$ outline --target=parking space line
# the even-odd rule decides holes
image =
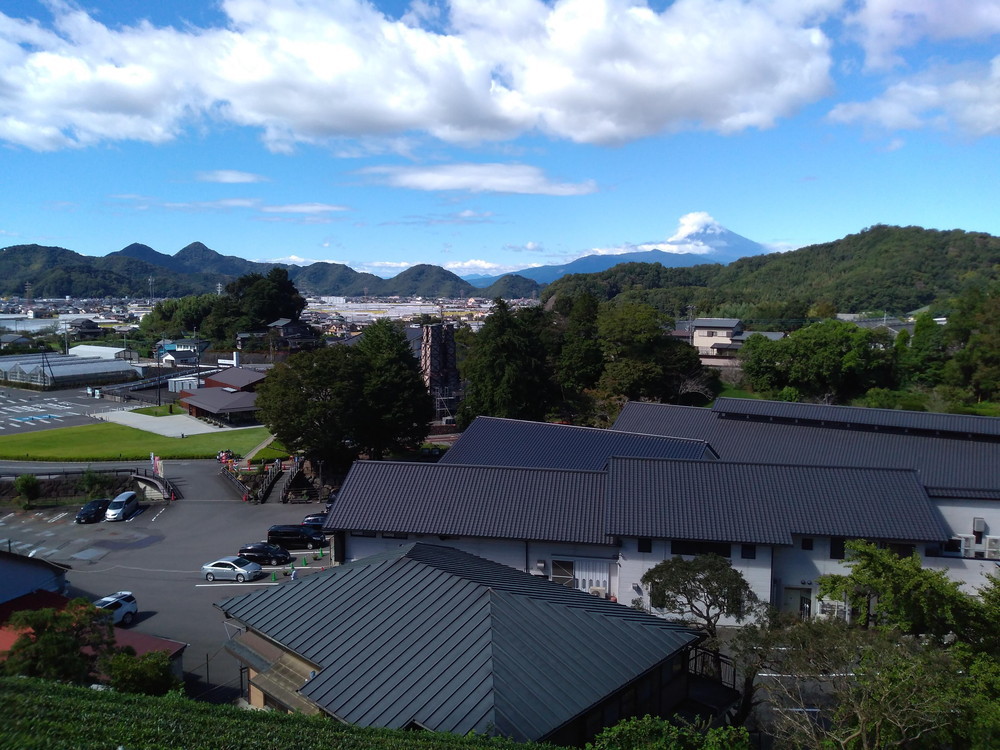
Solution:
[[[236,582],[226,583],[221,583],[217,582],[209,583],[195,584],[195,587],[213,587],[234,586],[245,587],[251,585],[256,585],[275,586],[280,585],[280,582],[260,581],[254,581],[252,582],[248,582],[240,583]]]
[[[47,523],[53,523],[66,516],[69,512],[63,512],[54,516],[47,521]]]

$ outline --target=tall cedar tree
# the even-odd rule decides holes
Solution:
[[[376,460],[380,459],[391,450],[417,447],[427,434],[429,423],[433,419],[434,407],[421,375],[418,362],[405,335],[397,325],[387,319],[382,319],[367,328],[354,348],[365,361],[366,370],[362,386],[363,398],[363,418],[357,427],[356,442],[361,452]]]
[[[497,298],[494,302],[493,311],[475,337],[472,347],[464,363],[465,395],[458,415],[461,426],[467,426],[479,415],[531,420],[543,420],[551,403],[552,381],[546,361],[547,352],[532,327],[524,318],[513,312],[504,300]]]

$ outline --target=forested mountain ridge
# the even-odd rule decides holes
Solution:
[[[839,311],[885,310],[898,313],[914,310],[940,299],[955,296],[970,285],[1000,279],[1000,238],[987,234],[955,230],[945,231],[878,225],[836,241],[788,252],[746,257],[725,266],[716,264],[670,269],[657,264],[628,263],[600,273],[565,277],[544,288],[543,299],[584,290],[608,300],[624,294],[627,299],[641,299],[675,315],[682,315],[690,306],[696,312],[713,310],[721,305],[794,306],[803,310],[824,302]]]
[[[624,294],[626,299],[648,302],[673,315],[710,312],[724,306],[770,306],[774,317],[800,317],[820,303],[840,311],[885,310],[899,314],[957,294],[971,284],[1000,278],[1000,238],[982,233],[878,225],[842,239],[789,252],[750,256],[725,265],[713,264],[669,268],[657,263],[624,263],[598,273],[566,275],[543,290],[543,299],[584,289],[606,300]],[[154,297],[172,297],[209,293],[243,275],[284,268],[302,293],[345,296],[530,297],[542,288],[537,282],[512,273],[482,289],[438,266],[416,265],[388,280],[341,264],[320,262],[305,266],[252,262],[238,257],[222,255],[196,241],[170,257],[138,243],[103,257],[84,256],[63,248],[28,245],[0,249],[0,295],[23,295],[26,281],[31,283],[34,297],[147,296],[152,278]]]
[[[31,283],[34,298],[143,297],[150,295],[161,298],[215,293],[219,284],[224,286],[242,276],[255,273],[265,275],[273,268],[284,268],[299,289],[308,294],[350,296],[497,297],[529,297],[537,293],[541,285],[519,276],[509,275],[484,288],[477,287],[446,270],[436,266],[417,265],[390,279],[356,271],[345,265],[321,262],[305,266],[253,262],[234,256],[224,256],[196,241],[172,256],[163,254],[145,245],[135,243],[103,257],[85,256],[64,248],[35,245],[19,245],[0,249],[0,296],[24,295],[26,283]]]

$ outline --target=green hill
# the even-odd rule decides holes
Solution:
[[[828,301],[839,311],[886,310],[900,314],[958,294],[969,285],[1000,279],[1000,238],[981,233],[929,230],[916,227],[892,227],[878,225],[833,242],[788,252],[748,257],[724,266],[718,264],[668,269],[659,264],[627,263],[597,274],[566,276],[554,282],[543,290],[543,301],[564,293],[586,290],[608,300],[622,294],[644,298],[679,316],[690,306],[701,312],[723,305],[801,302],[805,306]]]

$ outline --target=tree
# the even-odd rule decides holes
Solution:
[[[51,608],[16,612],[8,619],[8,627],[20,633],[2,665],[4,672],[9,675],[18,675],[87,684],[94,680],[98,662],[101,658],[114,652],[114,634],[110,615],[83,599],[74,599],[62,610]]]
[[[893,630],[868,630],[853,628],[838,620],[814,620],[799,623],[782,631],[779,648],[770,650],[772,678],[766,684],[771,703],[769,727],[779,746],[824,750],[831,748],[952,747],[949,740],[965,723],[963,707],[967,705],[969,685],[959,660],[950,651],[906,637]]]
[[[79,491],[83,492],[87,500],[111,494],[110,493],[115,484],[115,479],[113,475],[96,471],[88,467],[84,472],[76,486]]]
[[[354,438],[359,450],[373,459],[381,459],[389,450],[416,447],[426,437],[429,424],[434,414],[434,405],[421,376],[419,365],[405,336],[397,326],[387,319],[383,319],[366,328],[363,336],[354,348],[364,361],[366,369],[362,387],[363,401],[361,418]]]
[[[892,341],[884,330],[875,331],[837,320],[826,320],[793,332],[786,338],[774,341],[751,335],[740,352],[744,372],[753,389],[764,392],[775,392],[789,385],[807,396],[840,403],[862,394],[871,388],[891,383],[893,358]]]
[[[651,605],[693,620],[703,627],[712,641],[717,640],[717,626],[720,619],[725,616],[741,622],[756,614],[759,608],[759,600],[741,573],[733,568],[728,560],[716,554],[704,554],[688,559],[673,557],[662,562],[647,571],[642,577],[642,582],[649,588]]]
[[[952,632],[966,642],[977,642],[982,626],[983,611],[977,600],[962,591],[959,583],[950,580],[944,571],[925,569],[917,553],[902,558],[893,551],[862,540],[853,540],[846,543],[847,556],[846,561],[851,573],[844,575],[822,575],[819,580],[819,593],[821,598],[847,602],[861,612],[865,625],[894,628],[903,633],[941,638]]]
[[[138,657],[130,646],[101,658],[100,668],[113,689],[125,692],[162,696],[183,686],[183,682],[175,675],[170,663],[169,654],[165,651],[152,651]]]
[[[27,508],[35,500],[41,496],[42,488],[40,480],[33,474],[23,474],[16,477],[14,483],[14,488],[17,494],[22,500],[23,505]]]
[[[463,374],[466,381],[465,395],[459,410],[458,419],[462,426],[468,426],[477,416],[485,415],[518,419],[539,420],[544,417],[552,401],[552,381],[546,359],[546,351],[533,329],[500,298],[494,300],[493,311],[475,337],[472,347],[463,364]]]
[[[747,731],[740,727],[704,727],[692,725],[676,717],[676,724],[660,718],[647,715],[625,719],[601,731],[592,742],[586,745],[586,750],[750,750],[751,745]]]
[[[363,384],[366,372],[363,360],[351,346],[332,346],[312,352],[302,352],[289,357],[286,362],[277,364],[258,388],[257,402],[260,419],[275,437],[290,451],[302,451],[307,457],[326,461],[345,469],[358,454],[356,428],[365,410]]]
[[[395,448],[412,446],[425,437],[433,408],[405,337],[388,320],[369,328],[355,346],[337,345],[310,352],[297,353],[275,367],[259,387],[257,401],[261,421],[290,450],[303,452],[306,456],[344,468],[362,452],[376,459]]]

